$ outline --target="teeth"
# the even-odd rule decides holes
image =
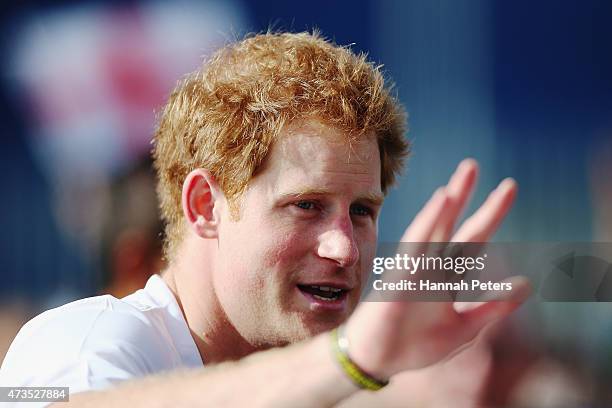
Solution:
[[[327,301],[333,301],[337,299],[335,298],[329,298],[323,297],[315,294],[311,296],[316,297],[314,298],[322,300]]]
[[[343,290],[339,288],[335,288],[327,286],[323,286],[311,285],[311,287],[315,288],[322,291],[329,292],[338,293],[342,291]]]

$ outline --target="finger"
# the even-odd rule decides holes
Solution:
[[[419,254],[427,252],[428,245],[431,235],[435,229],[442,215],[447,208],[449,204],[448,198],[444,187],[440,187],[434,193],[430,199],[423,208],[416,216],[413,221],[403,235],[396,249],[396,253],[403,253],[406,249],[413,254]],[[396,280],[409,279],[414,279],[415,276],[408,271],[396,270],[391,269],[386,271],[382,277],[382,281],[392,282]],[[369,301],[376,301],[383,292],[372,291],[369,297]],[[385,300],[393,300],[400,297],[400,292],[394,293],[384,295]],[[410,243],[407,248],[400,243]],[[398,274],[393,274],[390,272],[398,272]]]
[[[487,325],[508,315],[521,305],[530,296],[532,289],[531,284],[527,278],[520,276],[515,276],[503,281],[512,284],[512,290],[500,295],[495,292],[491,292],[487,294],[488,299],[483,302],[458,302],[453,306],[465,323],[465,331],[468,336],[474,335]]]
[[[434,231],[441,219],[443,213],[447,210],[450,203],[444,187],[439,187],[422,210],[417,215],[402,237],[401,242],[425,242],[429,241]]]
[[[446,189],[450,203],[449,209],[444,214],[438,227],[434,232],[431,240],[435,242],[447,242],[449,239],[457,220],[465,208],[473,192],[476,183],[478,172],[478,163],[473,159],[464,159],[458,166],[455,172],[449,182]]]
[[[516,196],[517,190],[517,183],[511,178],[505,178],[499,185],[489,196],[480,208],[470,217],[464,222],[452,239],[453,242],[485,242],[491,237],[509,211]]]

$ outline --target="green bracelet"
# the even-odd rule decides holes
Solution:
[[[342,369],[352,381],[354,383],[360,388],[375,391],[379,390],[388,384],[389,380],[380,380],[373,377],[368,374],[352,361],[348,353],[348,341],[343,332],[343,326],[342,326],[331,331],[332,347],[334,356]]]

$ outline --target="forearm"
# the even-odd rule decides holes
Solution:
[[[358,391],[336,364],[330,351],[329,338],[326,334],[303,343],[282,349],[278,349],[257,353],[237,362],[225,363],[202,370],[196,370],[166,375],[161,375],[127,382],[113,389],[103,391],[82,393],[71,396],[69,405],[61,404],[58,408],[69,406],[103,407],[112,406],[127,406],[131,408],[148,407],[246,406],[261,407],[318,407],[331,406]]]

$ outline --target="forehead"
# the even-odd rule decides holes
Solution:
[[[373,136],[364,137],[359,140],[350,140],[348,135],[334,128],[325,125],[317,121],[311,120],[292,124],[284,129],[279,140],[274,146],[263,169],[261,176],[266,179],[274,190],[324,190],[362,194],[381,194],[380,177],[380,160],[377,142]]]

